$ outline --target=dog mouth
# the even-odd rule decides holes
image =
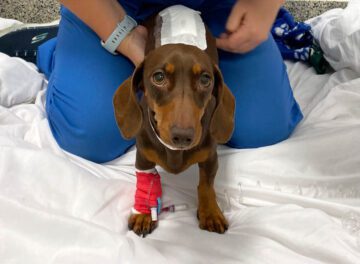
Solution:
[[[149,119],[151,124],[154,128],[156,131],[157,132],[158,132],[157,129],[157,122],[155,116],[155,112],[153,111],[149,108]]]
[[[150,124],[154,131],[157,135],[159,134],[158,127],[157,128],[158,123],[155,117],[155,115],[156,113],[150,109],[148,109],[149,115],[149,120]]]
[[[161,144],[168,148],[172,150],[188,150],[192,148],[193,147],[192,144],[191,144],[187,146],[182,146],[170,144],[165,142],[160,136],[160,134],[158,128],[158,123],[155,116],[157,114],[149,108],[148,109],[148,114],[150,126],[157,139],[159,140]]]

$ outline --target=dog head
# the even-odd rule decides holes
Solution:
[[[162,143],[172,149],[186,150],[194,147],[199,144],[203,132],[202,119],[207,108],[212,102],[216,104],[210,123],[210,133],[217,143],[225,143],[231,136],[234,125],[234,116],[235,100],[229,89],[224,83],[220,70],[206,53],[196,47],[182,44],[168,44],[153,50],[146,57],[143,63],[136,68],[132,76],[121,85],[116,92],[113,100],[116,120],[123,137],[127,139],[137,136],[145,117],[149,119],[150,124]],[[143,114],[135,93],[140,89],[143,91],[148,109],[144,109]]]

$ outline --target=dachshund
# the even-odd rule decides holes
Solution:
[[[225,144],[230,138],[234,128],[234,118],[235,102],[234,97],[224,81],[218,66],[218,57],[215,39],[206,27],[206,35],[207,48],[202,50],[195,46],[178,43],[158,46],[156,37],[161,19],[157,14],[143,24],[149,32],[145,52],[145,59],[134,71],[131,77],[122,83],[115,93],[113,101],[116,122],[124,139],[136,138],[136,159],[135,166],[137,170],[146,171],[154,169],[157,164],[170,173],[177,174],[185,170],[190,166],[197,163],[199,167],[198,206],[197,215],[200,228],[211,232],[224,233],[228,228],[228,223],[217,204],[214,186],[214,179],[218,169],[217,144]],[[129,229],[140,235],[144,236],[152,232],[156,226],[149,213],[132,213],[129,219]]]

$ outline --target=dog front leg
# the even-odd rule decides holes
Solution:
[[[198,191],[198,210],[197,214],[199,221],[199,228],[207,230],[211,232],[224,233],[228,228],[228,223],[221,211],[218,205],[216,200],[216,196],[214,188],[214,179],[216,175],[218,167],[218,161],[216,151],[213,156],[204,162],[199,163],[199,171],[200,173]]]
[[[143,213],[148,210],[147,209],[149,201],[147,198],[150,198],[154,190],[147,190],[147,188],[154,188],[154,181],[159,181],[159,175],[156,176],[155,163],[148,161],[138,150],[136,153],[136,160],[135,165],[137,172],[137,188],[135,198],[135,205],[133,211],[128,220],[128,224],[129,230],[133,230],[137,235],[144,237],[155,229],[157,225],[157,221],[153,221],[150,212]],[[139,172],[142,171],[149,171],[153,170],[154,171],[149,173]],[[138,206],[139,211],[135,209]],[[141,181],[140,186],[139,185],[139,181]],[[161,182],[160,184],[160,191],[161,189]],[[144,201],[144,195],[146,198]]]

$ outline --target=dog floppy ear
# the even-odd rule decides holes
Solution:
[[[142,112],[136,96],[136,93],[140,85],[142,80],[143,64],[140,64],[135,70],[132,76],[130,77],[122,83],[115,93],[113,99],[113,103],[115,114],[116,121],[122,135],[126,139],[130,139],[136,136],[141,127],[142,123]]]
[[[216,98],[216,107],[213,113],[210,125],[210,132],[212,136],[216,139],[217,143],[223,144],[227,142],[230,138],[232,134],[234,127],[234,121],[235,101],[234,97],[231,92],[229,88],[224,83],[222,75],[218,67],[215,64],[214,68],[215,82],[214,90],[214,94]]]

